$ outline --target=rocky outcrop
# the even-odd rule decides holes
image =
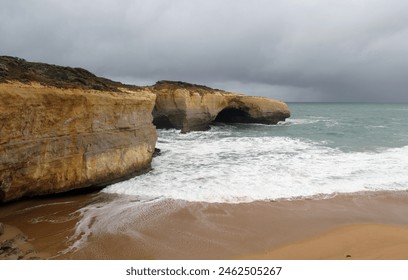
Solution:
[[[177,128],[184,132],[196,130],[206,130],[212,122],[226,122],[275,124],[290,116],[286,103],[266,98],[247,96],[180,82],[159,82],[150,87],[142,87],[126,85],[96,76],[84,69],[28,62],[22,59],[4,56],[0,56],[0,202],[10,201],[21,197],[57,193],[81,188],[98,187],[133,176],[149,169],[153,154],[155,150],[156,134],[155,126],[159,128]]]
[[[263,97],[247,96],[209,88],[204,86],[199,86],[181,82],[160,81],[150,88],[156,95],[156,104],[153,111],[154,123],[158,128],[172,128],[181,129],[182,133],[197,130],[207,130],[212,122],[241,123],[250,123],[273,124],[283,121],[291,115],[286,103]]]
[[[8,201],[27,196],[63,192],[79,188],[98,187],[131,176],[149,169],[156,142],[156,130],[152,123],[152,112],[155,102],[155,95],[148,90],[111,83],[105,83],[96,89],[92,88],[92,84],[98,85],[99,78],[88,79],[81,87],[69,81],[74,79],[75,71],[62,71],[61,67],[47,65],[39,67],[23,61],[18,60],[7,63],[11,58],[0,60],[3,81],[0,85],[0,201]],[[53,66],[57,71],[73,76],[69,80],[63,78],[58,88],[54,83],[49,84],[45,82],[50,75],[56,75],[52,71]],[[21,83],[21,76],[25,73],[25,69],[30,69],[31,77],[30,83]],[[20,77],[14,68],[22,70]],[[46,73],[41,74],[42,69],[48,69]],[[7,75],[11,70],[13,75]],[[23,68],[18,64],[25,64]],[[109,89],[114,86],[114,90]]]
[[[0,260],[35,260],[44,259],[45,254],[36,252],[33,246],[28,242],[28,238],[18,229],[9,225],[4,225],[0,223],[0,227],[4,230],[0,234]]]

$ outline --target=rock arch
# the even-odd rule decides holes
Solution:
[[[153,114],[153,124],[157,127],[155,128],[163,129],[167,129],[176,128],[176,127],[171,121],[168,116],[164,115],[159,115],[157,116]]]
[[[214,120],[214,122],[229,123],[247,123],[251,122],[252,119],[248,111],[249,111],[248,108],[242,107],[231,107],[229,106],[220,111],[217,115]]]
[[[182,133],[209,129],[212,122],[236,123],[250,123],[275,124],[288,118],[290,114],[287,104],[283,102],[263,97],[247,96],[201,86],[179,82],[162,81],[149,88],[156,94],[156,99],[155,108],[152,113],[153,117],[153,121],[157,128],[173,128],[180,129]]]

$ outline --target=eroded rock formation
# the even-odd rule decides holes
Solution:
[[[13,200],[21,197],[63,192],[75,189],[101,186],[130,177],[149,169],[156,142],[156,132],[154,124],[159,128],[176,128],[184,132],[196,130],[206,130],[212,122],[229,122],[275,124],[290,116],[286,103],[266,98],[247,96],[180,82],[159,82],[150,87],[142,87],[126,85],[96,76],[84,69],[65,67],[40,63],[32,63],[13,57],[0,56],[0,202]]]
[[[89,79],[80,86],[63,78],[58,87],[43,82],[49,75],[59,71],[65,73],[61,67],[45,65],[48,73],[41,73],[41,68],[19,60],[14,61],[7,58],[6,62],[0,60],[3,68],[2,73],[3,81],[0,85],[0,201],[7,201],[27,196],[62,192],[74,189],[95,186],[101,186],[131,176],[149,169],[156,142],[156,130],[152,123],[152,112],[155,102],[155,95],[147,90],[118,86],[110,90],[115,84],[107,84],[92,90],[93,79]],[[12,67],[21,68],[20,63],[25,64],[25,68],[32,69],[30,83],[25,84],[21,83],[21,77],[27,71],[22,71],[21,75],[7,76],[7,71],[18,71]]]
[[[157,95],[155,107],[153,111],[154,123],[158,128],[174,128],[179,129],[183,132],[187,132],[197,130],[206,130],[212,122],[247,123],[275,124],[291,116],[287,105],[283,102],[263,97],[247,96],[201,86],[180,82],[161,81],[151,87],[155,94]]]

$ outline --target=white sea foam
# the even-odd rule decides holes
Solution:
[[[283,122],[279,122],[280,125],[297,125],[310,124],[317,123],[321,120],[317,119],[298,119],[292,118],[294,119],[289,119]]]
[[[96,233],[115,234],[119,232],[135,237],[141,237],[143,234],[129,229],[128,225],[138,221],[149,222],[149,219],[157,218],[156,211],[152,208],[163,207],[159,204],[155,204],[160,200],[154,199],[143,198],[135,200],[133,197],[121,197],[120,199],[116,199],[108,202],[105,201],[97,203],[93,203],[80,209],[79,211],[81,217],[76,225],[75,231],[69,241],[71,244],[68,248],[60,252],[60,255],[76,251],[84,245],[92,233]]]
[[[228,127],[207,132],[195,132],[187,134],[180,134],[174,130],[162,131],[157,145],[162,151],[162,155],[154,159],[152,164],[153,170],[146,174],[106,187],[103,192],[123,194],[154,198],[167,198],[193,201],[238,203],[260,200],[290,199],[295,197],[310,196],[325,194],[380,190],[405,190],[408,186],[408,146],[367,152],[347,152],[325,146],[321,143],[286,137],[256,137],[242,135],[238,137]]]
[[[292,118],[282,122],[279,122],[278,125],[279,126],[307,125],[314,124],[322,124],[326,127],[334,127],[340,124],[338,122],[334,120],[321,117],[310,117],[308,118]]]

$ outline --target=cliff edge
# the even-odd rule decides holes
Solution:
[[[208,129],[212,122],[276,124],[290,116],[286,103],[262,97],[247,96],[182,82],[161,81],[152,86],[139,87],[120,83],[96,76],[84,69],[29,62],[22,59],[6,56],[0,56],[0,202],[14,200],[22,197],[63,192],[75,189],[103,186],[135,175],[149,169],[157,139],[155,126],[159,128],[175,128],[185,132]]]
[[[100,186],[131,176],[149,169],[156,141],[156,131],[152,121],[152,112],[155,102],[155,95],[151,92],[138,87],[128,86],[97,77],[86,70],[38,63],[32,63],[12,57],[0,57],[0,202],[13,200],[21,197],[62,192],[80,188]]]
[[[199,130],[206,130],[210,128],[210,124],[214,122],[233,123],[248,123],[275,124],[291,116],[286,103],[264,97],[246,96],[242,94],[233,93],[202,86],[182,82],[160,81],[150,88],[156,95],[156,103],[153,111],[154,123],[158,128],[174,128],[179,129],[184,132]]]

